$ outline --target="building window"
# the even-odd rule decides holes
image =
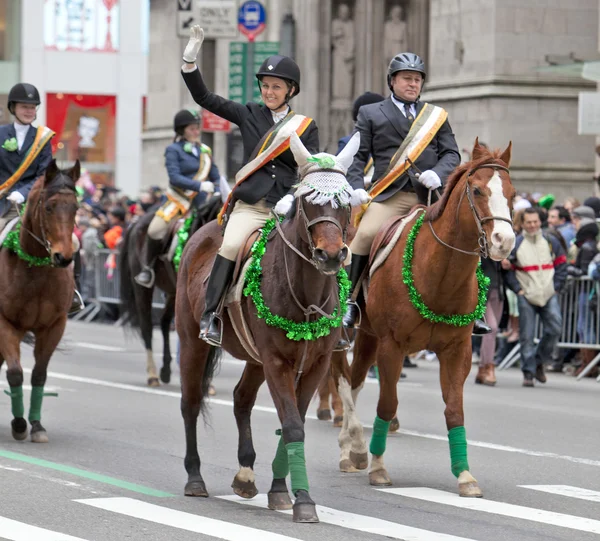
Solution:
[[[114,52],[119,50],[119,0],[44,0],[44,44],[47,49],[62,51]]]

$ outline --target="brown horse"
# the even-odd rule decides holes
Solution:
[[[463,409],[463,386],[471,367],[471,333],[475,317],[481,317],[485,304],[486,278],[476,274],[480,255],[500,261],[510,254],[516,240],[510,220],[515,192],[509,176],[511,145],[503,152],[491,152],[475,142],[471,161],[458,167],[449,179],[441,199],[428,209],[413,210],[407,219],[402,235],[383,264],[372,275],[362,321],[356,340],[351,376],[338,364],[334,371],[344,406],[344,426],[340,435],[341,461],[349,460],[357,470],[368,467],[368,455],[361,424],[355,412],[355,402],[370,366],[376,361],[379,369],[380,393],[370,446],[371,460],[369,478],[371,485],[384,486],[392,484],[383,462],[388,426],[398,407],[397,384],[406,354],[426,349],[434,351],[439,358],[442,395],[446,405],[445,416],[450,444],[452,473],[457,477],[461,496],[479,497],[483,493],[469,471]]]
[[[249,499],[257,494],[253,469],[256,456],[252,439],[250,416],[260,385],[266,380],[281,423],[281,436],[273,466],[273,480],[268,499],[270,509],[288,509],[292,506],[285,479],[290,472],[292,490],[296,498],[292,508],[295,522],[318,522],[315,505],[310,497],[304,454],[304,422],[307,409],[318,386],[329,368],[331,353],[341,334],[338,326],[329,330],[331,314],[335,316],[335,326],[340,324],[347,283],[342,275],[339,289],[336,277],[349,252],[345,242],[350,215],[349,204],[352,192],[345,175],[360,142],[358,134],[337,157],[322,153],[312,157],[294,133],[290,145],[300,171],[300,182],[296,190],[296,204],[288,219],[275,229],[258,267],[262,275],[258,287],[271,314],[287,319],[285,325],[297,326],[317,318],[328,330],[313,337],[304,335],[293,340],[270,318],[258,317],[253,295],[244,297],[242,301],[244,315],[260,355],[260,363],[254,361],[238,340],[227,312],[223,317],[223,348],[233,356],[247,361],[243,374],[234,391],[234,411],[239,433],[238,457],[240,468],[233,481],[234,493]],[[199,324],[205,305],[205,282],[222,238],[219,228],[214,221],[198,231],[185,249],[178,278],[176,308],[176,324],[181,342],[180,366],[182,386],[181,406],[186,435],[185,466],[189,475],[184,494],[191,496],[208,496],[200,470],[196,425],[210,378],[218,358],[218,350],[199,339]],[[247,291],[257,291],[255,282],[247,282]],[[253,255],[261,253],[256,243]]]
[[[14,418],[11,423],[13,438],[23,441],[27,436],[27,423],[24,417],[23,384],[23,372],[20,360],[20,342],[31,332],[35,338],[34,354],[35,362],[31,378],[32,390],[29,417],[32,441],[38,443],[48,443],[47,433],[40,421],[48,363],[62,337],[67,319],[67,312],[71,304],[74,285],[73,272],[69,266],[73,258],[72,235],[78,206],[75,185],[80,175],[80,166],[78,160],[70,170],[60,171],[53,159],[43,176],[38,179],[30,192],[25,212],[20,223],[7,240],[12,242],[11,249],[3,248],[0,252],[0,366],[5,359],[7,366],[7,374]]]

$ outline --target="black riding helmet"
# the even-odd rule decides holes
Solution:
[[[200,124],[200,118],[199,114],[195,111],[184,109],[175,114],[174,121],[174,131],[179,134],[183,133],[183,129],[189,125],[196,124]]]
[[[300,91],[300,69],[296,62],[287,56],[279,55],[272,55],[263,62],[256,75],[260,90],[260,84],[262,76],[271,76],[280,78],[285,80],[292,84],[295,88],[295,92],[292,97],[298,95]],[[290,99],[286,96],[286,103]]]
[[[41,102],[39,93],[36,87],[27,83],[18,83],[10,89],[8,96],[8,108],[10,113],[14,115],[14,104],[21,103],[40,105]]]
[[[394,74],[400,71],[413,71],[421,73],[424,82],[427,76],[424,61],[416,54],[408,52],[403,52],[395,56],[391,61],[388,68],[387,81],[389,89],[393,91],[391,80]]]

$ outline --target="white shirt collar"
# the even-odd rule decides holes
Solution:
[[[406,117],[406,112],[404,103],[398,100],[392,95],[392,97],[391,95],[392,101],[405,117]],[[410,109],[413,115],[413,117],[416,117],[416,105],[417,104],[414,103],[410,104]]]
[[[28,131],[30,126],[31,125],[23,125],[17,122],[14,122],[14,126],[18,145],[18,149],[21,150]]]
[[[271,111],[271,113],[274,123],[277,123],[283,119],[288,114],[290,109],[289,106],[283,111],[279,112],[275,112]]]

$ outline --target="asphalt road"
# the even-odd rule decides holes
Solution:
[[[144,541],[226,539],[349,541],[391,539],[418,541],[540,541],[559,540],[590,541],[600,539],[600,385],[593,380],[577,382],[566,375],[549,374],[548,384],[531,389],[522,388],[520,372],[515,368],[499,374],[496,388],[475,387],[471,374],[464,393],[471,470],[485,493],[483,500],[459,499],[455,479],[451,473],[436,362],[419,361],[419,368],[406,370],[408,377],[399,383],[401,432],[389,438],[385,460],[393,482],[392,491],[380,491],[369,486],[366,472],[343,474],[338,471],[337,429],[315,418],[316,402],[311,408],[306,430],[306,451],[312,498],[319,504],[320,525],[297,525],[287,513],[267,511],[265,501],[271,478],[270,464],[275,452],[277,420],[266,386],[261,390],[253,418],[257,482],[261,495],[243,505],[229,487],[237,469],[237,432],[232,411],[232,391],[244,365],[226,357],[216,380],[217,395],[212,401],[207,427],[200,421],[200,441],[203,475],[210,493],[208,500],[183,497],[185,480],[183,426],[179,410],[179,385],[177,368],[172,383],[153,390],[145,386],[145,355],[137,339],[126,339],[122,330],[100,324],[70,323],[60,352],[51,361],[47,390],[57,390],[59,398],[45,398],[42,418],[51,443],[14,442],[10,432],[10,399],[2,393],[0,433],[0,539],[24,541]],[[365,427],[373,422],[378,387],[372,380],[361,393],[358,410]],[[32,368],[32,349],[23,347],[23,365],[28,371]],[[7,388],[4,368],[0,386]]]

